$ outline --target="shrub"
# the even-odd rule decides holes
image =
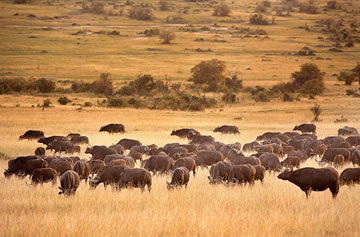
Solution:
[[[170,44],[171,41],[175,39],[175,33],[167,30],[162,29],[164,30],[161,30],[159,36],[160,40],[162,40],[162,44]]]
[[[330,9],[334,10],[342,8],[341,7],[340,5],[337,1],[333,0],[332,1],[328,1],[327,4],[327,8]]]
[[[175,16],[170,16],[166,17],[166,22],[169,23],[178,24],[182,24],[186,23],[186,20],[180,15],[173,15]]]
[[[126,105],[126,101],[122,98],[109,98],[107,101],[107,106],[110,107],[125,107]]]
[[[255,12],[260,13],[266,13],[267,11],[267,7],[261,4],[259,5],[255,8]]]
[[[36,80],[34,83],[37,89],[42,93],[49,93],[55,91],[56,87],[56,83],[54,81],[44,78],[43,78]]]
[[[360,63],[357,63],[357,64],[351,71],[355,73],[358,77],[358,81],[360,85]]]
[[[191,69],[192,75],[192,76],[189,80],[193,82],[194,84],[207,85],[212,91],[216,91],[218,87],[219,84],[224,82],[225,78],[224,72],[225,72],[226,67],[224,62],[216,59],[212,59],[212,60],[203,61],[196,65]]]
[[[86,83],[82,81],[76,81],[72,83],[71,88],[74,92],[91,92],[92,90],[93,84],[91,83]]]
[[[323,80],[319,80],[315,79],[313,80],[309,80],[305,82],[302,86],[300,90],[301,93],[305,95],[309,95],[311,99],[312,98],[314,98],[310,96],[312,96],[322,94],[325,88],[325,86]]]
[[[283,96],[283,101],[286,102],[292,102],[294,100],[292,96],[287,93],[284,93]]]
[[[238,92],[243,88],[242,80],[239,80],[238,78],[238,74],[236,73],[234,73],[231,77],[227,77],[224,84],[227,89],[237,93]]]
[[[63,97],[59,97],[57,101],[58,101],[59,104],[64,105],[65,105],[72,102],[72,101],[65,96]]]
[[[105,4],[103,0],[93,0],[91,4],[91,8],[92,12],[96,13],[97,14],[103,14],[105,11],[104,6],[105,8]]]
[[[87,101],[88,102],[85,102],[83,106],[86,107],[92,107],[92,103]]]
[[[302,3],[301,5],[300,3],[299,11],[303,13],[313,14],[317,14],[318,12],[318,7],[315,5],[311,3]]]
[[[231,9],[229,7],[226,3],[223,3],[215,7],[213,12],[213,16],[229,16],[230,12],[231,14]]]
[[[0,160],[8,160],[12,158],[8,155],[4,153],[0,152]]]
[[[42,104],[43,110],[45,108],[49,108],[52,104],[52,103],[50,99],[45,99],[43,102],[43,106]]]
[[[270,99],[266,92],[264,91],[262,92],[260,92],[254,95],[253,98],[256,102],[269,102],[270,100]]]
[[[292,84],[295,89],[299,89],[308,81],[323,81],[323,74],[318,67],[318,66],[312,63],[306,63],[301,66],[301,70],[298,72],[296,72],[292,73],[292,76],[293,80]]]
[[[0,94],[7,94],[13,92],[20,92],[24,90],[24,87],[27,83],[25,79],[23,78],[1,78],[0,81]]]
[[[356,74],[354,72],[342,71],[344,72],[340,72],[340,75],[336,78],[340,81],[344,81],[345,83],[345,85],[351,85],[356,79]]]
[[[152,9],[146,8],[142,8],[132,7],[129,11],[129,18],[139,20],[144,20],[149,21],[153,19],[153,14],[151,10]]]
[[[101,73],[100,76],[100,78],[93,83],[93,87],[92,88],[94,92],[95,93],[97,94],[112,95],[113,91],[113,86],[111,78],[110,79],[111,75],[108,73]]]
[[[27,0],[14,0],[14,4],[25,4],[31,1]]]
[[[154,35],[158,35],[160,34],[160,30],[156,28],[152,28],[154,29],[146,29],[144,32],[145,35],[149,37],[153,36]]]
[[[169,10],[169,2],[166,0],[161,0],[159,1],[160,9],[161,11],[165,11]]]
[[[316,104],[314,106],[310,108],[310,111],[313,113],[314,117],[312,121],[319,121],[319,117],[322,111],[322,109],[320,105]]]
[[[235,93],[227,92],[225,92],[222,97],[222,101],[224,101],[226,103],[235,103],[237,99],[237,97]]]
[[[260,25],[269,25],[269,21],[266,16],[265,16],[262,14],[254,14],[249,17],[249,20],[251,24]]]

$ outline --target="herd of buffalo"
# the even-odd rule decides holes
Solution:
[[[316,126],[312,124],[302,124],[294,127],[293,131],[283,133],[277,132],[267,132],[257,137],[255,141],[242,145],[238,142],[229,145],[216,140],[211,136],[202,135],[197,130],[186,128],[172,131],[170,135],[179,137],[187,140],[187,144],[170,143],[160,147],[154,144],[146,145],[137,140],[124,138],[109,147],[98,145],[86,148],[85,153],[90,154],[90,159],[82,159],[72,154],[80,152],[82,146],[89,146],[89,138],[76,133],[71,133],[66,136],[53,136],[45,137],[44,132],[36,130],[27,130],[19,139],[35,140],[46,147],[37,147],[33,155],[17,157],[8,161],[8,168],[3,172],[6,178],[15,175],[19,177],[31,176],[32,184],[51,182],[55,185],[60,176],[60,194],[70,195],[75,193],[82,180],[88,181],[90,188],[94,189],[103,182],[104,187],[110,185],[114,188],[119,190],[123,188],[139,188],[143,191],[147,188],[150,193],[152,182],[152,175],[171,174],[171,182],[167,182],[168,190],[176,187],[187,186],[192,171],[194,178],[199,167],[209,168],[209,183],[216,184],[234,185],[232,184],[254,185],[255,181],[263,182],[266,171],[270,172],[282,172],[278,175],[279,179],[287,180],[298,186],[308,197],[311,191],[323,191],[329,188],[334,199],[338,194],[340,185],[352,185],[360,182],[360,168],[355,167],[360,165],[360,136],[355,128],[346,126],[338,130],[338,135],[318,139],[316,135]],[[121,124],[110,124],[100,128],[100,132],[117,133],[125,133],[125,127]],[[239,129],[235,126],[224,125],[214,129],[213,132],[219,132],[223,134],[240,134]],[[324,168],[300,167],[303,162],[311,158],[315,159]],[[347,163],[352,163],[355,168],[347,168],[340,175],[336,169],[340,168]],[[50,150],[54,155],[45,155],[46,150]]]

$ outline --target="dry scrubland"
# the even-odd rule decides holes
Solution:
[[[357,83],[346,87],[331,75],[353,67],[360,58],[358,42],[353,48],[345,48],[343,53],[332,53],[328,49],[334,42],[327,39],[327,35],[319,32],[307,32],[299,27],[316,25],[316,21],[332,16],[348,20],[355,18],[352,14],[339,11],[313,15],[294,12],[290,17],[276,17],[276,25],[254,26],[248,24],[248,16],[253,13],[258,1],[247,0],[230,3],[233,11],[231,17],[211,17],[212,8],[206,3],[173,2],[179,10],[190,5],[190,13],[183,16],[187,24],[194,24],[196,28],[211,27],[211,31],[185,32],[179,29],[186,24],[166,24],[166,16],[176,14],[176,10],[155,12],[156,19],[150,22],[131,20],[126,16],[109,16],[79,13],[81,6],[71,1],[57,1],[52,5],[43,4],[15,5],[8,1],[0,1],[0,75],[16,77],[45,77],[57,80],[78,80],[92,81],[105,71],[111,74],[115,85],[134,78],[141,73],[151,74],[158,79],[169,78],[173,81],[184,81],[190,77],[190,68],[202,61],[215,58],[225,61],[228,71],[240,71],[244,86],[271,86],[279,82],[289,81],[291,73],[298,70],[303,63],[314,62],[325,73],[326,92],[314,100],[304,98],[292,103],[275,100],[270,103],[255,103],[245,95],[240,95],[240,104],[194,113],[186,112],[126,109],[110,109],[95,107],[78,109],[80,105],[89,100],[94,104],[103,98],[87,94],[67,94],[75,105],[61,106],[55,103],[55,108],[47,108],[43,111],[35,106],[49,97],[54,103],[61,94],[41,95],[0,95],[0,151],[12,157],[31,154],[38,145],[35,141],[18,141],[18,137],[28,129],[41,129],[48,135],[62,135],[72,132],[78,132],[89,137],[91,145],[99,144],[110,145],[125,137],[138,139],[145,144],[163,145],[172,142],[187,142],[169,135],[173,128],[191,127],[226,143],[240,142],[244,143],[254,140],[256,136],[267,131],[290,131],[295,124],[311,121],[312,115],[309,109],[317,102],[324,109],[317,124],[319,138],[337,134],[337,129],[346,125],[360,128],[359,98],[345,96],[345,89],[358,89]],[[142,193],[138,190],[126,190],[115,192],[100,187],[91,192],[83,182],[74,197],[66,198],[57,194],[58,190],[50,184],[34,187],[27,185],[28,179],[20,180],[13,178],[7,180],[0,174],[0,236],[183,236],[333,236],[359,236],[360,186],[341,188],[337,199],[333,200],[329,191],[312,193],[308,201],[300,189],[291,183],[279,180],[273,175],[267,175],[263,185],[257,184],[252,188],[240,187],[209,186],[207,179],[208,171],[202,169],[195,178],[191,177],[187,190],[167,191],[165,181],[170,177],[153,177],[153,191]],[[157,36],[147,37],[136,33],[156,27],[165,28],[175,31],[177,37],[171,45],[162,45]],[[262,28],[268,33],[269,39],[258,38],[232,37],[229,31],[233,25],[237,27]],[[122,135],[110,135],[97,132],[101,125],[116,122],[124,123],[128,132]],[[239,127],[242,134],[225,136],[212,133],[212,129],[223,124],[231,124]],[[316,57],[303,57],[291,55],[306,46],[316,50]],[[120,37],[94,33],[102,30],[108,32],[114,30],[120,31]],[[347,118],[347,123],[334,123],[335,119]],[[206,50],[211,47],[212,52],[196,52],[197,47]],[[7,167],[7,161],[0,160],[1,170]],[[318,166],[314,161],[308,161],[303,166]],[[354,9],[359,9],[359,2],[352,1]],[[349,8],[350,1],[338,1]],[[157,6],[158,1],[146,1]],[[327,1],[317,1],[322,7]],[[87,34],[73,35],[79,31]],[[214,42],[215,38],[224,42]],[[80,157],[87,158],[82,152]]]
[[[195,179],[191,176],[187,190],[168,191],[165,182],[170,177],[153,177],[153,191],[141,193],[138,189],[115,192],[110,189],[105,190],[101,184],[94,192],[83,181],[74,197],[66,198],[57,194],[57,187],[50,184],[34,187],[27,185],[28,179],[20,180],[13,178],[6,180],[2,174],[0,178],[0,197],[2,201],[0,209],[2,236],[67,236],[71,235],[84,236],[180,236],[277,236],[281,235],[314,236],[359,236],[358,221],[360,217],[360,187],[342,187],[336,200],[332,199],[330,191],[313,192],[308,201],[300,189],[291,183],[279,180],[274,174],[267,175],[263,185],[257,183],[253,188],[245,187],[225,187],[221,185],[211,186],[207,181],[208,170],[200,170]],[[154,143],[161,145],[170,142],[186,142],[170,135],[172,128],[189,127],[199,129],[202,133],[213,135],[219,140],[229,143],[239,141],[243,144],[254,139],[257,135],[266,131],[290,131],[294,124],[307,120],[310,112],[301,102],[279,108],[274,108],[269,112],[266,106],[246,106],[242,108],[226,108],[222,111],[215,110],[202,113],[124,109],[89,109],[79,112],[68,106],[49,109],[0,107],[0,129],[2,139],[0,150],[12,156],[32,153],[38,145],[35,141],[17,141],[19,135],[29,128],[43,129],[47,135],[77,132],[89,136],[91,144],[104,144],[109,145],[125,137],[136,138],[146,144]],[[344,110],[335,106],[332,110],[325,110],[322,122],[317,123],[319,137],[336,134],[337,128],[345,125],[332,123],[340,111],[345,114],[351,126],[360,127],[359,112]],[[121,121],[127,126],[128,133],[121,135],[110,135],[98,132],[99,126],[114,121]],[[218,135],[211,132],[214,127],[225,122],[239,126],[241,135]],[[317,166],[316,162],[312,160],[306,162],[303,166]],[[0,161],[0,168],[6,168],[6,161]],[[298,113],[286,113],[295,108]],[[14,98],[31,101],[31,98]],[[233,120],[242,116],[243,120]],[[81,157],[89,157],[82,153]]]

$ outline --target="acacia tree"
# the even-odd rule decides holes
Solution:
[[[297,72],[292,73],[292,76],[293,80],[292,85],[293,89],[298,90],[305,94],[317,95],[322,93],[324,91],[325,87],[323,80],[323,74],[318,67],[318,66],[312,63],[306,63],[301,66],[301,70]]]
[[[195,84],[204,85],[208,85],[209,92],[210,91],[216,91],[221,83],[223,83],[226,77],[224,74],[225,72],[226,66],[224,61],[221,61],[217,59],[210,59],[212,60],[202,61],[191,69],[192,75],[192,77],[188,80],[191,81]]]
[[[162,40],[162,44],[170,44],[173,39],[174,41],[175,37],[175,33],[167,30],[161,30],[159,34],[159,38]]]

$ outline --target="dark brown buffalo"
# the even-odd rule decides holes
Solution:
[[[91,170],[91,168],[88,162],[84,160],[79,160],[75,162],[73,166],[73,170],[79,174],[80,180],[80,181],[84,179],[85,179],[85,183],[86,183],[89,177]]]
[[[108,164],[108,165],[113,166],[122,166],[127,167],[126,162],[125,160],[121,159],[117,159],[115,160],[111,160]]]
[[[44,183],[49,182],[51,181],[53,185],[56,185],[57,179],[57,173],[55,169],[49,168],[37,168],[39,169],[35,169],[32,176],[32,184],[36,184],[40,183],[40,184]]]
[[[324,154],[320,162],[328,162],[333,163],[336,155],[340,154],[344,156],[346,162],[350,162],[351,158],[350,150],[346,148],[329,148]]]
[[[360,136],[350,136],[346,138],[346,142],[347,142],[352,146],[356,146],[360,145]]]
[[[292,168],[297,167],[295,168],[300,168],[300,164],[301,160],[299,157],[295,156],[288,156],[285,160],[281,162],[281,165],[284,167],[288,168]]]
[[[98,174],[99,171],[103,168],[104,168],[105,165],[104,161],[100,160],[89,160],[88,162],[90,166],[90,173],[92,177],[96,174]]]
[[[352,127],[344,126],[346,127],[338,129],[338,135],[341,136],[346,136],[357,135],[359,134],[357,129]]]
[[[43,137],[41,138],[36,142],[41,143],[45,145],[49,145],[49,144],[54,142],[55,140],[60,141],[69,141],[66,137],[62,136],[52,136],[48,137]]]
[[[220,161],[215,164],[216,165],[211,166],[210,171],[210,176],[208,176],[208,178],[210,182],[210,184],[214,184],[222,182],[227,181],[231,170],[233,165],[230,162],[226,161]]]
[[[283,143],[284,144],[281,144],[284,154],[288,154],[293,151],[295,150],[293,146]]]
[[[227,156],[228,153],[231,148],[232,150],[232,147],[231,146],[227,144],[228,145],[225,145],[221,146],[219,150],[217,150],[223,154],[223,156]]]
[[[279,139],[281,142],[282,143],[287,143],[291,138],[288,136],[284,134],[278,134],[280,135],[275,135],[274,138],[273,136],[271,140],[275,139]]]
[[[252,166],[255,168],[256,172],[255,177],[255,181],[258,180],[260,180],[262,184],[265,176],[265,174],[266,170],[264,166],[260,165],[254,165],[256,166]]]
[[[342,142],[340,143],[333,143],[329,145],[329,148],[351,148],[351,144],[347,142]]]
[[[201,151],[196,155],[195,160],[197,166],[201,166],[205,167],[213,165],[220,161],[221,161],[224,159],[223,154],[217,151]]]
[[[73,145],[70,141],[66,141],[58,140],[55,139],[54,141],[47,145],[46,150],[54,150],[54,154],[59,152],[61,154],[63,152],[69,154],[71,154],[73,149]]]
[[[293,171],[287,170],[277,176],[280,179],[287,180],[296,185],[303,191],[305,192],[307,199],[312,191],[323,191],[329,188],[332,194],[333,198],[337,198],[336,197],[339,191],[339,175],[337,171],[332,167],[320,168],[316,168],[306,167],[308,168],[303,168]]]
[[[302,133],[311,133],[315,134],[316,132],[316,125],[314,124],[299,124],[301,125],[297,125],[292,129],[295,131],[300,131]]]
[[[334,166],[335,168],[339,168],[343,166],[344,166],[345,162],[345,159],[343,155],[339,154],[337,154],[334,158]]]
[[[261,145],[259,142],[255,141],[252,142],[244,144],[243,149],[242,147],[242,151],[247,152],[251,152],[256,150],[256,146],[257,147]]]
[[[191,157],[182,157],[184,158],[180,158],[177,160],[176,161],[173,168],[174,169],[181,167],[186,167],[190,173],[192,170],[194,178],[196,174],[196,165],[195,160]]]
[[[45,152],[45,148],[41,147],[37,147],[35,150],[35,152],[34,152],[36,156],[44,156],[46,151]]]
[[[27,139],[28,140],[32,140],[39,139],[43,137],[44,137],[44,133],[43,131],[35,130],[29,130],[24,133],[24,134],[19,137],[19,140]]]
[[[70,133],[65,137],[70,140],[74,137],[81,136],[80,133]]]
[[[40,168],[47,168],[48,166],[48,162],[43,159],[30,159],[32,160],[28,160],[23,167],[23,173],[25,176],[28,175],[33,175],[34,170]]]
[[[120,179],[120,177],[122,173],[126,167],[122,166],[104,166],[97,174],[94,178],[89,181],[90,188],[94,189],[101,183],[103,183],[105,189],[107,186],[108,185],[114,185],[118,183]]]
[[[89,144],[89,140],[87,136],[75,136],[71,138],[70,142],[75,145],[78,145]]]
[[[344,137],[340,136],[327,136],[329,137],[325,137],[323,141],[324,144],[329,146],[330,145],[334,143],[341,143],[346,141]]]
[[[253,166],[249,165],[233,165],[228,178],[228,182],[231,183],[247,183],[250,185],[254,184],[255,180],[256,170]]]
[[[240,134],[240,132],[238,128],[238,127],[231,125],[223,125],[219,127],[217,127],[212,131],[215,132],[220,132],[222,134]]]
[[[233,165],[243,165],[247,164],[255,166],[256,165],[261,165],[261,163],[260,159],[254,156],[246,157],[240,157],[240,156],[232,160],[231,161]]]
[[[265,168],[267,170],[271,172],[272,171],[277,172],[281,171],[282,167],[281,162],[280,164],[279,158],[276,154],[272,153],[263,153],[259,158],[261,162],[261,163]]]
[[[100,160],[104,160],[107,155],[117,154],[117,151],[115,149],[109,148],[105,146],[94,146],[90,148],[85,149],[87,150],[84,152],[92,155],[92,159],[96,160],[96,159]]]
[[[153,172],[154,175],[158,173],[161,175],[166,173],[174,166],[175,162],[170,158],[168,156],[156,155],[157,156],[152,156],[144,162],[143,167],[147,170]]]
[[[191,135],[189,136],[188,137],[189,141],[190,139],[190,144],[198,144],[211,143],[215,142],[215,140],[212,136],[198,135]]]
[[[165,151],[169,156],[173,158],[174,155],[177,154],[181,154],[188,153],[188,151],[186,147],[180,146],[176,146],[178,147],[172,147],[165,149]]]
[[[69,170],[72,170],[72,163],[66,159],[64,158],[57,158],[55,159],[49,163],[48,167],[51,168],[55,169],[57,171],[58,175],[62,175],[64,173]]]
[[[274,149],[272,145],[270,144],[266,144],[264,145],[260,145],[260,146],[256,148],[256,151],[260,153],[264,152],[273,153],[274,151]]]
[[[119,154],[118,154],[114,154],[110,155],[107,155],[104,160],[105,164],[105,165],[109,165],[110,162],[114,160],[123,159],[127,156]]]
[[[265,133],[259,136],[257,136],[256,141],[267,140],[271,140],[273,137],[282,134],[279,132],[265,132]]]
[[[347,185],[356,184],[360,183],[360,168],[347,168],[341,173],[340,178],[340,185]]]
[[[102,126],[99,131],[100,132],[107,132],[111,134],[114,133],[125,133],[125,126],[122,124],[107,124],[109,125]]]
[[[62,185],[58,188],[62,191],[59,192],[59,194],[63,194],[69,196],[75,194],[76,191],[80,184],[80,178],[77,172],[76,172],[72,170],[69,170],[65,172],[60,176],[60,185]]]
[[[149,171],[142,168],[125,168],[120,177],[120,179],[118,183],[117,182],[117,186],[119,189],[131,187],[140,188],[142,192],[145,191],[145,186],[147,186],[149,192],[151,191],[152,179],[151,173]]]
[[[141,142],[137,140],[124,138],[125,139],[121,139],[117,144],[118,144],[122,145],[124,149],[128,150],[132,148],[131,147],[138,145],[139,145],[139,146],[143,144]]]
[[[200,135],[200,133],[194,129],[184,128],[183,129],[173,130],[170,135],[173,136],[177,136],[181,138],[187,138],[187,137],[189,133],[190,132],[194,134],[196,134]]]
[[[175,188],[177,188],[184,185],[186,189],[190,177],[189,170],[185,167],[179,167],[175,169],[172,174],[172,179],[170,183],[166,181],[168,190]]]
[[[115,144],[108,147],[112,149],[113,149],[119,154],[125,154],[125,150],[123,146],[120,144]]]
[[[351,161],[354,166],[356,165],[360,166],[360,150],[358,149],[353,149],[349,150],[351,151]]]
[[[7,178],[11,177],[12,174],[18,175],[25,171],[23,171],[23,169],[27,161],[35,159],[38,159],[37,156],[21,156],[23,157],[18,157],[14,159],[8,161],[8,169],[5,169],[4,174],[5,177]]]

